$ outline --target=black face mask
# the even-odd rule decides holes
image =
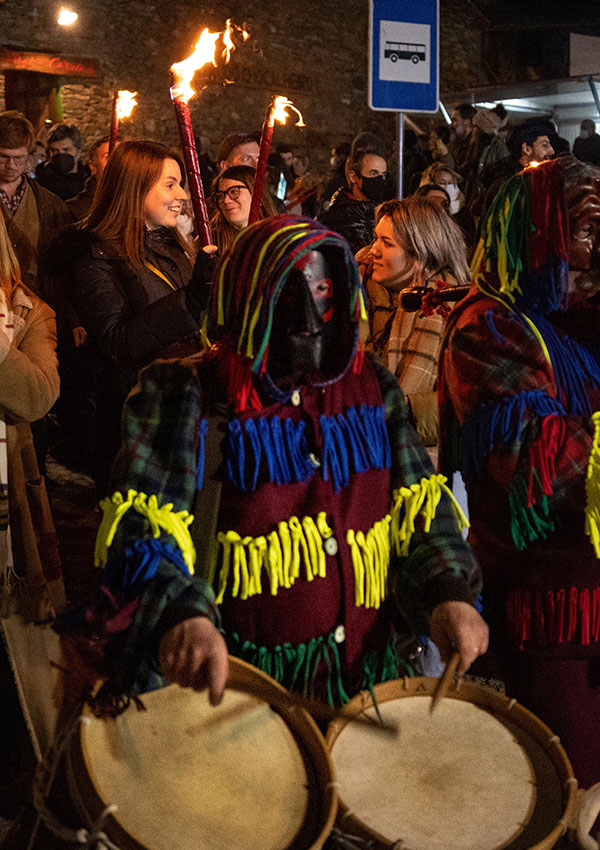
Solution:
[[[49,163],[52,168],[59,173],[66,174],[72,172],[75,165],[75,159],[72,155],[64,153],[59,153],[54,155],[53,155]]]
[[[382,175],[374,177],[362,177],[361,190],[366,197],[377,204],[383,200],[386,182],[386,178]]]
[[[332,287],[329,270],[321,254],[312,251],[290,274],[276,306],[269,347],[268,370],[275,381],[281,385],[302,381],[321,371],[331,342],[330,337],[334,331]]]

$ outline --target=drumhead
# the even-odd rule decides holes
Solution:
[[[403,846],[404,850],[487,850],[553,847],[562,829],[565,810],[574,791],[574,781],[565,786],[572,773],[565,752],[547,727],[520,705],[493,691],[466,683],[430,711],[431,693],[438,679],[414,679],[377,686],[375,692],[382,718],[398,723],[399,733],[397,740],[370,732],[367,726],[335,720],[326,735],[337,777],[341,812],[340,829],[376,837],[382,847]],[[346,708],[377,719],[370,697],[362,694]]]
[[[285,702],[285,692],[270,678],[238,660],[231,659],[230,676],[223,703],[216,708],[209,705],[207,695],[174,685],[143,695],[146,712],[130,708],[115,720],[99,719],[87,713],[81,726],[78,773],[82,771],[85,793],[77,795],[90,823],[105,807],[113,803],[119,808],[105,830],[120,847],[153,850],[214,850],[304,850],[321,848],[334,822],[336,803],[331,766],[323,739],[310,716]]]

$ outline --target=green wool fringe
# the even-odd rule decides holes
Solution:
[[[226,636],[230,653],[248,662],[273,678],[287,689],[302,691],[305,697],[313,698],[315,677],[322,663],[326,665],[328,672],[326,689],[328,702],[331,707],[347,703],[350,698],[343,684],[339,647],[332,632],[293,647],[289,642],[272,648],[260,647],[250,641],[242,641],[236,633]],[[414,676],[414,672],[410,666],[397,657],[397,637],[395,633],[382,652],[372,651],[364,655],[363,663],[364,675],[362,687],[371,691],[372,697],[374,684],[399,678],[401,667],[405,670],[405,675]]]
[[[528,488],[524,479],[518,476],[514,480],[508,493],[511,518],[511,534],[516,547],[522,552],[529,543],[547,539],[555,530],[555,524],[550,514],[548,499],[544,494],[540,496],[536,504],[527,506]],[[534,474],[536,483],[540,483],[536,473]]]

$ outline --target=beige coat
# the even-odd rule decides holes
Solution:
[[[34,295],[18,289],[13,300],[15,330],[13,344],[9,343],[5,334],[0,334],[0,407],[6,416],[9,487],[9,513],[15,572],[18,578],[0,586],[0,617],[13,672],[36,755],[39,759],[50,742],[60,700],[57,688],[57,672],[49,662],[60,661],[57,635],[47,626],[34,625],[34,621],[47,618],[64,607],[65,597],[55,532],[48,504],[44,480],[39,474],[29,422],[37,420],[47,413],[59,395],[55,315],[47,305]]]

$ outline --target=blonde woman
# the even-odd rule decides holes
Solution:
[[[56,329],[54,312],[22,283],[20,269],[7,234],[4,219],[0,215],[0,626],[2,649],[6,646],[11,664],[12,678],[3,663],[0,675],[0,718],[6,746],[23,747],[14,699],[14,678],[35,754],[38,760],[50,742],[56,718],[56,693],[57,671],[51,665],[51,660],[60,661],[57,636],[48,626],[36,625],[39,620],[48,620],[65,607],[65,596],[55,534],[43,478],[39,474],[29,423],[45,416],[59,395],[59,383],[56,352]]]
[[[463,235],[445,211],[436,204],[419,197],[388,201],[377,207],[375,239],[367,254],[359,258],[365,266],[364,282],[369,301],[369,330],[366,347],[376,352],[397,378],[408,399],[419,436],[426,445],[435,445],[437,441],[437,397],[435,391],[438,359],[444,322],[440,315],[422,316],[417,312],[405,312],[399,302],[398,294],[403,289],[415,286],[458,285],[467,285],[470,280]]]

